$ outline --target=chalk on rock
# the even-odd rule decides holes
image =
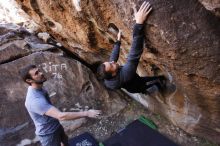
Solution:
[[[29,139],[23,139],[20,144],[16,145],[18,146],[22,146],[29,145],[31,144],[31,140]]]
[[[60,47],[63,45],[60,43],[55,44]]]
[[[72,0],[73,3],[77,11],[81,11],[82,10],[80,6],[80,0]]]
[[[47,42],[47,41],[50,37],[50,35],[49,34],[45,32],[40,32],[42,33],[38,33],[37,36],[45,42]]]

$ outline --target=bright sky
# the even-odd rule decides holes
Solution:
[[[0,23],[17,23],[27,21],[27,16],[23,15],[23,18],[21,15],[23,14],[21,9],[20,11],[19,8],[19,7],[15,1],[16,0],[0,0]]]

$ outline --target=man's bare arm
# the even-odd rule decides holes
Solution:
[[[98,118],[101,113],[101,111],[99,110],[91,110],[79,112],[61,112],[60,110],[53,106],[54,107],[52,107],[44,114],[46,115],[57,119],[61,121],[68,120],[72,120],[81,118],[86,117],[94,118]]]

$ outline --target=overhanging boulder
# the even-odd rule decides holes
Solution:
[[[220,112],[220,71],[219,67],[220,29],[220,19],[206,8],[212,1],[196,0],[171,0],[167,1],[161,0],[149,0],[154,9],[146,25],[146,49],[144,53],[140,64],[139,71],[141,75],[154,75],[158,72],[169,74],[172,78],[177,87],[177,92],[166,99],[166,104],[161,103],[151,98],[144,98],[151,106],[147,107],[152,110],[163,114],[175,124],[190,133],[209,138],[214,141],[219,141],[220,127],[220,122],[219,118]],[[104,61],[108,58],[111,48],[110,42],[116,37],[109,27],[114,25],[123,30],[124,34],[122,41],[122,49],[120,61],[123,64],[126,60],[126,56],[130,47],[133,22],[133,9],[140,6],[141,2],[136,0],[132,1],[119,0],[113,1],[102,1],[98,0],[88,1],[82,1],[72,0],[64,3],[61,1],[55,1],[33,0],[29,1],[17,0],[24,10],[40,25],[42,29],[48,32],[67,48],[88,62],[93,63],[100,60]],[[217,1],[213,1],[216,4],[220,3]]]

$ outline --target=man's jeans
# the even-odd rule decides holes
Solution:
[[[66,135],[62,126],[61,126],[53,133],[48,135],[44,135],[42,136],[38,135],[40,141],[42,146],[59,146],[61,145],[61,141],[65,146],[68,146],[68,136]]]

